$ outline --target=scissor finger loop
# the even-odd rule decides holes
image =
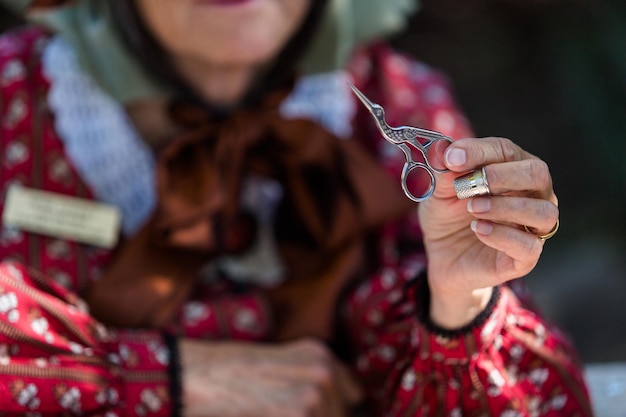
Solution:
[[[413,159],[411,148],[408,144],[410,142],[405,142],[403,143],[398,143],[396,147],[400,148],[405,155],[406,160],[401,175],[401,185],[407,197],[413,201],[418,203],[427,200],[434,192],[436,181],[434,174],[434,170],[428,165]],[[430,181],[428,189],[420,196],[416,196],[411,190],[407,181],[411,174],[415,169],[419,169],[423,170],[428,174]],[[424,154],[424,158],[426,161],[426,157]]]
[[[426,200],[431,197],[434,192],[436,183],[435,177],[433,171],[426,165],[420,162],[411,161],[406,163],[405,162],[401,176],[401,184],[406,196],[413,201],[418,203]],[[416,169],[421,169],[425,171],[428,175],[430,179],[430,184],[426,191],[420,196],[415,196],[411,190],[407,182],[411,172]]]

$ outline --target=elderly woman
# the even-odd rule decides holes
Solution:
[[[4,415],[203,416],[489,415],[500,416],[591,416],[586,389],[570,344],[517,299],[507,283],[532,271],[559,218],[548,165],[504,138],[474,139],[440,75],[375,39],[399,29],[413,6],[410,1],[214,0],[78,0],[73,2],[35,0],[26,13],[37,25],[7,33],[0,40],[1,169],[3,226],[0,242],[0,401]],[[438,174],[435,195],[417,206],[403,195],[397,176],[404,157],[383,140],[347,86],[347,80],[387,108],[388,122],[432,128],[456,139],[441,156],[450,172]],[[491,194],[459,201],[452,179],[483,166]]]

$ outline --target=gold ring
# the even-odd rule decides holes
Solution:
[[[557,219],[556,223],[552,230],[548,233],[544,235],[536,235],[541,241],[545,241],[555,235],[559,228],[559,219]],[[524,227],[525,231],[529,233],[534,234],[530,229],[530,228],[524,225]]]

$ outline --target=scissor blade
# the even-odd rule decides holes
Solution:
[[[348,82],[347,83],[350,87],[354,93],[360,100],[368,109],[372,113],[376,104],[371,101],[357,88],[352,84],[352,83]]]

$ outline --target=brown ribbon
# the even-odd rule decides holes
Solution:
[[[353,140],[340,140],[312,121],[282,118],[277,107],[283,95],[271,97],[259,108],[240,111],[221,121],[210,121],[203,112],[188,108],[174,113],[188,129],[159,153],[157,163],[158,206],[152,218],[138,234],[124,244],[109,268],[87,296],[92,313],[102,321],[119,326],[162,326],[170,323],[180,305],[192,290],[197,271],[213,257],[243,250],[253,234],[239,203],[242,181],[251,174],[274,179],[282,184],[284,195],[276,216],[276,232],[279,252],[287,266],[288,283],[267,292],[277,319],[277,338],[284,339],[303,335],[327,337],[331,334],[335,300],[363,263],[363,242],[366,234],[384,222],[400,217],[416,206],[403,195],[398,181],[393,179]]]

